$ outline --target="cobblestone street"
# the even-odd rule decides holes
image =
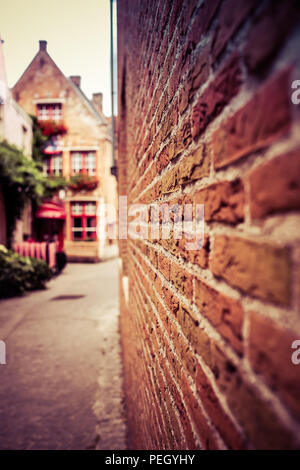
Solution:
[[[126,449],[126,429],[123,410],[122,375],[118,325],[117,260],[112,260],[97,264],[69,264],[61,275],[49,283],[47,290],[32,293],[22,298],[9,299],[0,302],[0,339],[5,341],[7,350],[7,365],[0,365],[0,449]]]

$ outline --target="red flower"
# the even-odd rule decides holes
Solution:
[[[65,125],[62,123],[57,123],[54,121],[39,121],[39,125],[42,131],[43,135],[49,137],[57,135],[63,135],[67,133],[67,129]]]
[[[95,190],[98,185],[98,180],[97,178],[84,173],[82,173],[72,177],[69,184],[68,185],[69,188],[75,190],[84,190],[82,189],[89,190]]]

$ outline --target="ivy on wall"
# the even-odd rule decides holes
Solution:
[[[32,120],[33,139],[32,144],[32,157],[34,161],[39,164],[38,165],[42,171],[42,164],[44,156],[43,150],[45,146],[48,139],[48,137],[44,135],[42,130],[38,123],[37,117],[33,115],[29,115]]]

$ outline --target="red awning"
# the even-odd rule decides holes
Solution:
[[[38,207],[37,211],[35,215],[37,218],[56,219],[65,219],[66,215],[65,210],[63,206],[57,203],[51,202],[45,202],[45,203]]]

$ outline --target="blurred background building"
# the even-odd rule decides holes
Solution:
[[[80,88],[81,76],[66,77],[47,53],[47,41],[40,41],[38,52],[12,90],[15,100],[31,115],[35,116],[44,136],[49,137],[44,147],[43,172],[49,179],[62,181],[62,188],[51,200],[47,200],[36,210],[35,237],[40,241],[47,239],[58,239],[61,247],[63,246],[69,260],[86,261],[96,261],[105,256],[106,242],[97,229],[106,225],[99,219],[104,216],[100,210],[100,203],[116,204],[116,182],[110,172],[111,162],[111,138],[108,120],[102,111],[102,93],[95,93],[91,102]],[[111,220],[111,225],[116,222]]]

